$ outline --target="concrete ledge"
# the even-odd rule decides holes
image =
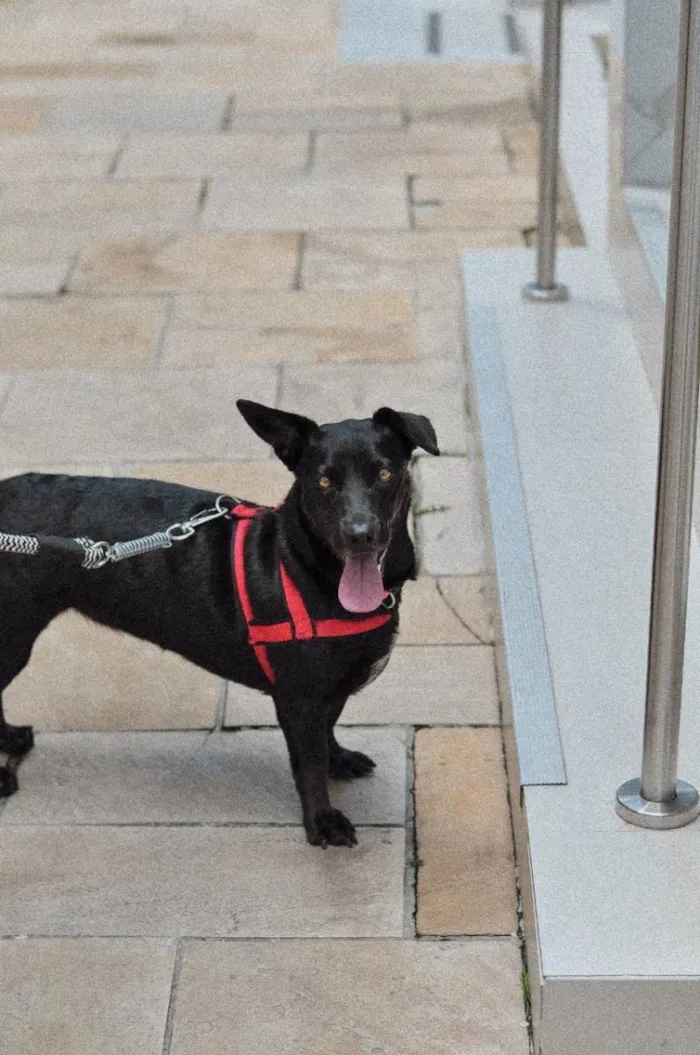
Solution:
[[[517,473],[522,491],[521,515],[527,523],[514,524],[518,502],[507,511],[491,506],[493,540],[503,533],[530,540],[533,580],[523,588],[538,599],[548,664],[539,666],[543,686],[549,673],[566,769],[567,784],[524,784],[518,765],[527,731],[514,721],[510,776],[520,793],[519,844],[537,1041],[544,1055],[603,1055],[614,1053],[697,1055],[700,1021],[700,915],[694,909],[700,895],[700,824],[664,834],[629,827],[616,817],[613,806],[617,786],[640,771],[657,447],[657,410],[606,255],[585,248],[560,253],[560,278],[571,287],[572,301],[564,305],[529,304],[520,299],[520,285],[535,272],[530,251],[464,253],[468,335],[474,363],[475,401],[482,424],[485,466],[490,490]],[[680,776],[698,785],[700,776],[700,588],[700,549],[693,539]],[[484,383],[483,364],[500,358],[515,443],[493,443],[491,391]],[[501,586],[504,655],[508,657],[510,687],[523,659],[517,644],[524,632],[518,621],[537,617]],[[507,575],[494,542],[497,579]]]

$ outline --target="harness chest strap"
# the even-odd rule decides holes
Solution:
[[[249,641],[261,667],[270,682],[275,684],[275,675],[269,660],[267,645],[319,638],[353,636],[379,628],[391,620],[391,614],[385,612],[360,619],[333,619],[315,620],[311,618],[300,592],[280,561],[280,573],[286,606],[291,620],[272,624],[254,625],[254,613],[248,589],[245,562],[245,542],[254,517],[266,511],[265,507],[256,507],[239,504],[229,511],[236,521],[233,532],[233,566],[235,582],[242,609],[248,628]]]

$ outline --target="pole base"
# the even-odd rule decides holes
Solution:
[[[681,780],[677,781],[675,798],[667,802],[656,802],[643,798],[641,792],[641,779],[637,778],[625,783],[618,789],[615,806],[617,814],[625,821],[636,826],[652,829],[671,829],[684,826],[695,820],[700,814],[700,796],[693,786]]]
[[[568,288],[562,284],[556,284],[551,287],[544,287],[538,286],[536,282],[524,284],[521,290],[523,298],[531,301],[542,302],[563,302],[568,300],[569,296]]]

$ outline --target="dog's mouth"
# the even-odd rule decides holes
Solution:
[[[376,551],[366,553],[349,555],[344,558],[344,565],[338,591],[338,597],[341,604],[346,610],[355,613],[362,613],[374,611],[388,595],[383,583],[381,568],[382,554]]]

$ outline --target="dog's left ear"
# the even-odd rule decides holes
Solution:
[[[405,442],[411,453],[417,446],[423,449],[428,453],[436,456],[440,454],[434,429],[428,418],[422,415],[404,412],[399,412],[387,407],[382,407],[373,414],[373,420],[376,424],[388,426]]]
[[[295,471],[307,446],[309,441],[318,430],[318,426],[314,421],[302,416],[267,407],[251,401],[240,399],[236,404],[240,412],[248,424],[259,437],[272,446],[276,454],[289,470]]]

